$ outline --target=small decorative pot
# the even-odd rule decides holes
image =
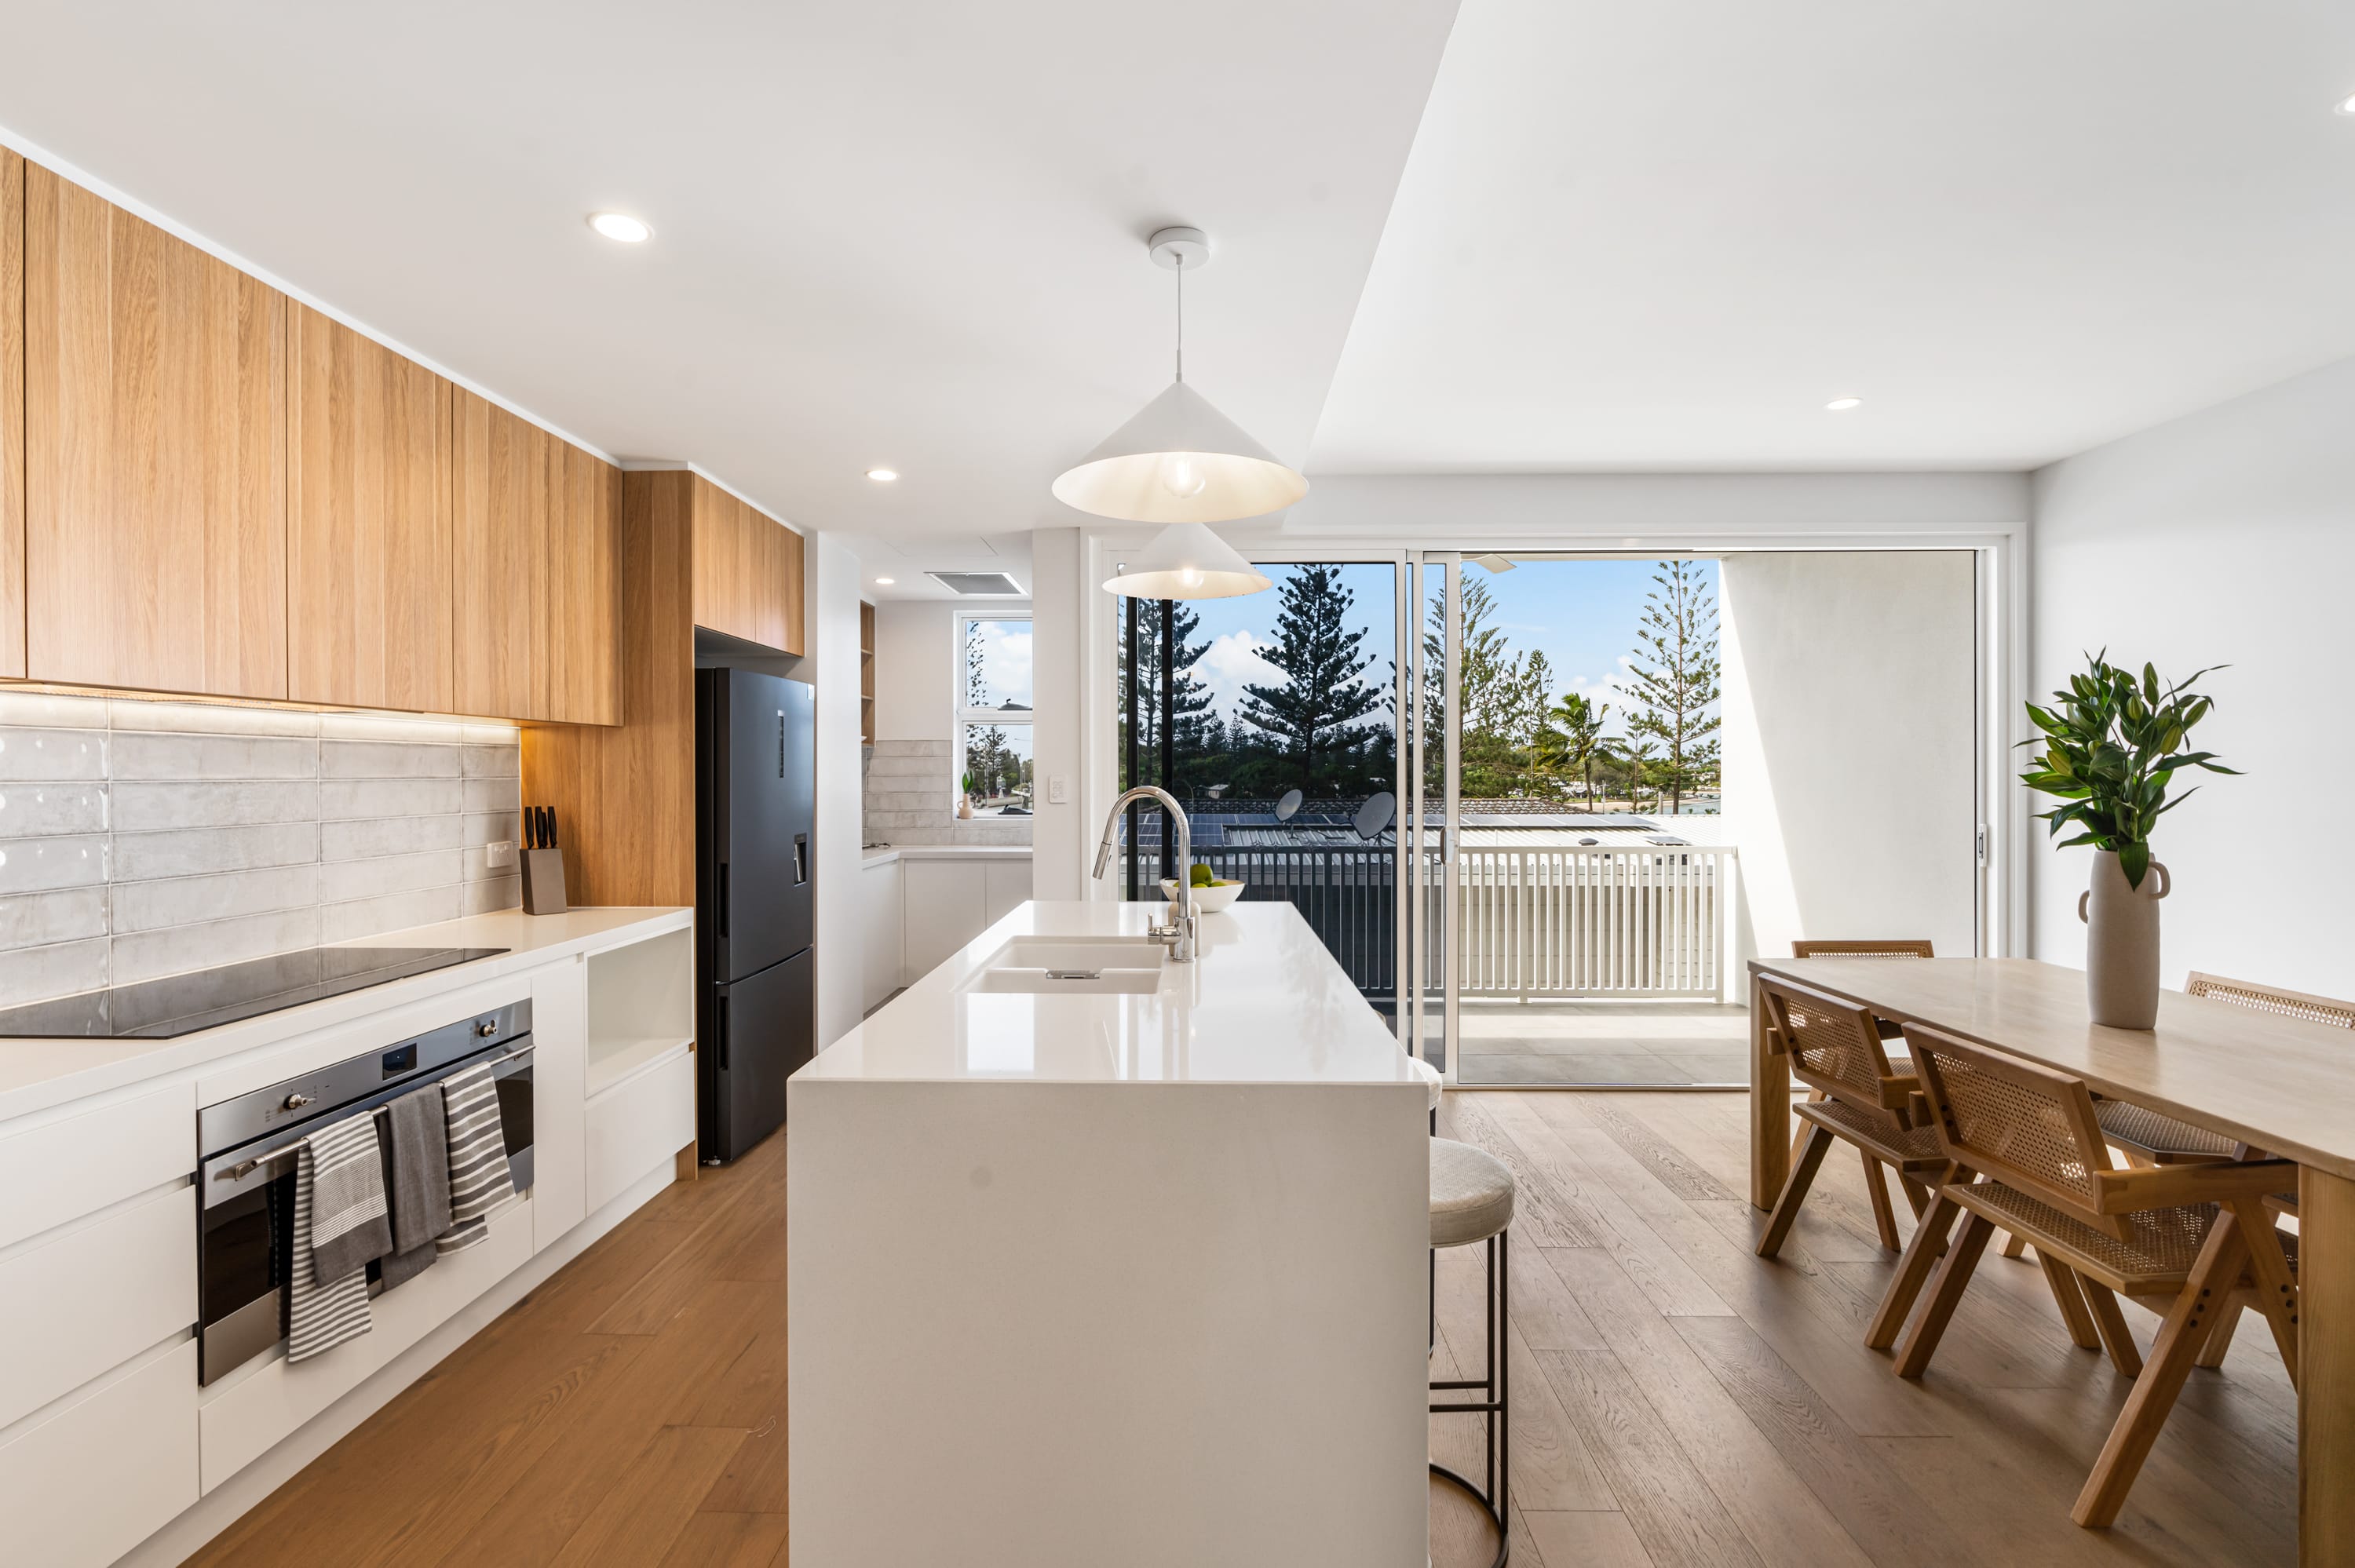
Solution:
[[[2095,852],[2090,885],[2080,900],[2079,916],[2089,926],[2086,961],[2089,1010],[2093,1023],[2115,1028],[2150,1030],[2155,1024],[2159,987],[2160,923],[2159,902],[2172,888],[2166,866],[2151,861],[2140,888],[2130,887],[2115,851]]]
[[[960,820],[970,820],[974,814],[970,796],[961,796],[956,814]]]

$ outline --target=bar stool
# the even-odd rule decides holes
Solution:
[[[1486,1244],[1484,1378],[1432,1381],[1430,1387],[1436,1393],[1479,1391],[1478,1401],[1432,1403],[1432,1414],[1486,1414],[1486,1488],[1476,1488],[1467,1478],[1433,1461],[1429,1472],[1460,1489],[1480,1505],[1497,1531],[1498,1546],[1490,1568],[1503,1568],[1509,1557],[1509,1411],[1507,1326],[1509,1231],[1518,1192],[1510,1170],[1487,1152],[1459,1141],[1433,1137],[1430,1142],[1430,1247],[1438,1248]]]

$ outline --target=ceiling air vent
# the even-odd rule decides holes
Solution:
[[[1024,590],[1007,575],[998,572],[947,572],[932,571],[926,574],[936,581],[960,595],[979,596],[1022,597]]]

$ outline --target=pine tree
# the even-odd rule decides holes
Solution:
[[[1714,781],[1720,763],[1720,742],[1707,738],[1719,729],[1720,668],[1716,605],[1691,562],[1662,562],[1640,620],[1627,691],[1639,707],[1629,722],[1631,733],[1658,742],[1662,753],[1649,769],[1656,789],[1668,793],[1671,813],[1679,810],[1685,791]]]
[[[1209,642],[1194,641],[1199,630],[1199,613],[1185,601],[1176,601],[1173,613],[1174,668],[1173,780],[1158,779],[1161,698],[1161,601],[1128,598],[1120,602],[1137,618],[1137,668],[1135,672],[1141,779],[1124,779],[1124,785],[1156,781],[1174,789],[1179,781],[1202,782],[1190,777],[1210,765],[1221,748],[1209,744],[1210,694],[1192,672],[1209,650]],[[1125,769],[1129,678],[1124,652],[1118,719],[1121,765]]]
[[[1359,722],[1383,701],[1383,691],[1361,678],[1374,660],[1361,652],[1366,634],[1345,624],[1354,596],[1342,583],[1337,567],[1313,565],[1297,567],[1281,584],[1276,643],[1263,655],[1287,677],[1282,685],[1249,684],[1239,718],[1281,762],[1280,777],[1309,795],[1348,792],[1373,771],[1369,759],[1380,754],[1380,724]]]

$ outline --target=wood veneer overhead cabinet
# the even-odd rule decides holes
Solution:
[[[557,808],[570,895],[581,905],[691,905],[695,899],[695,759],[691,538],[694,476],[685,471],[646,471],[622,475],[618,563],[621,594],[622,726],[531,725],[523,733],[522,770],[526,800]]]
[[[26,673],[35,680],[268,698],[286,698],[285,299],[272,289],[34,164],[26,165]]]
[[[0,677],[21,677],[25,672],[24,524],[24,161],[18,154],[0,147]]]
[[[455,709],[452,517],[452,387],[445,379],[297,302],[289,313],[287,618],[290,646],[290,696],[299,701],[445,712]]]
[[[797,656],[804,652],[803,542],[801,535],[699,476],[693,477],[694,624]]]
[[[455,705],[460,711],[527,720],[611,725],[623,715],[613,627],[618,581],[615,567],[617,470],[469,391],[453,388]]]

